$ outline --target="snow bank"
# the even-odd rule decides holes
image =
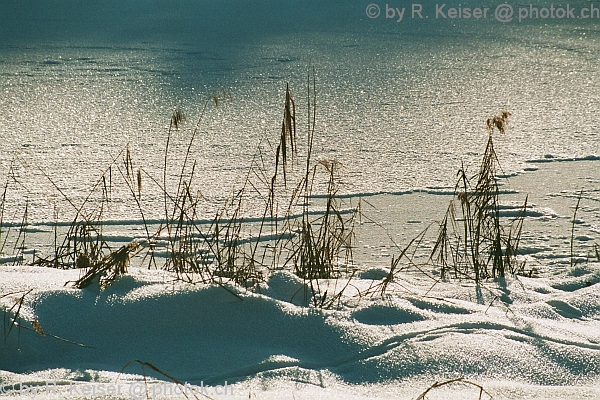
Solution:
[[[340,396],[393,397],[402,394],[412,399],[434,381],[463,377],[483,383],[496,395],[526,393],[550,397],[559,386],[566,392],[600,394],[595,388],[600,376],[600,297],[598,289],[600,265],[588,264],[557,279],[516,278],[477,287],[467,282],[440,282],[425,296],[426,283],[422,277],[405,276],[402,285],[383,297],[345,299],[340,310],[318,310],[293,304],[303,283],[287,272],[275,273],[258,294],[228,286],[184,284],[163,271],[134,270],[104,291],[92,288],[81,290],[63,285],[78,278],[78,272],[31,267],[0,267],[0,291],[3,305],[8,310],[25,293],[18,326],[7,332],[16,309],[5,314],[5,337],[0,346],[0,370],[5,392],[14,394],[15,382],[36,382],[40,387],[53,375],[64,395],[73,382],[101,385],[117,382],[117,373],[127,365],[124,372],[138,375],[119,377],[131,387],[142,373],[169,383],[169,378],[148,366],[196,387],[236,385],[238,395],[257,392],[260,398],[278,398],[272,393],[298,393],[307,398]],[[451,385],[438,392],[458,390],[466,395],[472,387]],[[353,285],[366,288],[372,281],[358,278]],[[46,336],[31,329],[37,320]]]

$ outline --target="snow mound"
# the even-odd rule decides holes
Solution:
[[[189,284],[176,281],[164,271],[133,270],[102,292],[97,288],[75,289],[63,283],[74,280],[76,272],[30,267],[2,267],[0,271],[1,293],[14,293],[1,298],[6,312],[5,321],[11,321],[17,309],[11,306],[23,296],[20,317],[0,345],[0,378],[7,389],[17,381],[41,382],[49,376],[57,376],[63,385],[84,381],[97,385],[114,381],[123,367],[128,374],[119,378],[131,385],[144,373],[155,379],[169,380],[165,374],[192,385],[237,385],[246,391],[265,390],[266,395],[292,382],[320,389],[319,396],[334,386],[342,399],[357,396],[386,398],[384,389],[390,384],[412,398],[434,381],[463,377],[481,382],[510,382],[502,390],[515,385],[531,388],[555,386],[593,388],[600,380],[600,297],[597,283],[559,291],[546,280],[520,277],[477,285],[467,282],[438,282],[433,291],[421,294],[425,278],[406,276],[401,290],[381,296],[344,298],[338,309],[324,310],[307,307],[296,296],[304,287],[304,282],[288,272],[276,272],[255,293],[231,286]],[[577,273],[568,273],[550,283],[595,280],[597,264]],[[372,285],[372,281],[356,279],[353,284],[358,289]],[[25,277],[27,282],[17,292],[8,288]],[[375,392],[354,392],[356,385],[375,388]]]

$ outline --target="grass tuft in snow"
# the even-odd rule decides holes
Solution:
[[[498,116],[487,120],[488,139],[479,171],[476,175],[469,177],[465,167],[460,168],[457,175],[458,179],[455,187],[456,197],[451,202],[439,227],[437,238],[429,259],[439,268],[442,278],[452,274],[456,277],[469,277],[478,282],[485,279],[503,277],[507,274],[524,273],[524,264],[517,259],[518,249],[527,206],[527,197],[518,216],[505,225],[501,222],[498,177],[499,163],[493,141],[493,133],[496,128],[501,133],[505,133],[510,113],[505,111]]]
[[[134,241],[123,246],[118,250],[111,252],[100,260],[93,263],[86,267],[87,271],[80,279],[75,282],[75,286],[79,288],[84,288],[90,285],[96,278],[101,288],[105,288],[112,282],[120,276],[126,274],[132,256],[140,247],[139,243]]]

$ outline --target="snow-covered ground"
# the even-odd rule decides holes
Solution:
[[[0,351],[1,398],[193,398],[270,399],[389,398],[414,399],[435,383],[461,379],[430,390],[426,398],[497,399],[599,399],[600,393],[600,264],[592,257],[589,242],[597,241],[598,197],[597,160],[540,164],[506,182],[516,200],[529,194],[533,209],[525,220],[524,246],[528,264],[536,269],[535,277],[513,276],[476,285],[470,280],[434,280],[435,271],[427,270],[429,277],[411,268],[399,275],[383,296],[375,290],[385,274],[392,254],[399,254],[382,232],[408,231],[442,217],[448,197],[422,192],[403,196],[381,195],[370,198],[371,214],[383,221],[380,227],[365,222],[357,228],[358,255],[372,263],[357,263],[358,270],[340,301],[330,309],[307,308],[303,281],[288,271],[276,271],[251,291],[240,287],[183,283],[169,272],[134,268],[103,291],[96,284],[84,289],[74,289],[72,282],[80,278],[80,271],[6,265],[0,266],[0,292],[4,315],[4,331]],[[569,242],[577,188],[566,190],[559,176],[569,175],[567,182],[586,182],[574,234],[577,263],[571,268]],[[344,287],[346,280],[322,282],[333,290]],[[408,233],[395,237],[403,244]],[[403,206],[413,212],[399,212]]]
[[[103,398],[135,398],[148,392],[151,399],[185,390],[232,398],[415,398],[433,382],[462,378],[481,385],[495,398],[598,398],[600,365],[600,296],[598,291],[600,264],[589,263],[551,278],[514,277],[477,286],[470,282],[440,282],[434,287],[429,279],[407,273],[385,296],[356,297],[358,288],[364,290],[374,283],[371,279],[355,279],[340,308],[324,310],[294,306],[294,296],[302,296],[302,281],[287,272],[276,273],[255,293],[228,286],[183,284],[165,272],[135,269],[104,291],[91,288],[80,290],[64,284],[78,278],[80,272],[31,267],[2,267],[0,274],[3,306],[12,306],[26,293],[17,326],[10,327],[12,313],[5,314],[4,338],[0,358],[3,397],[27,397],[38,391],[38,398],[87,398],[85,394],[108,394]],[[458,383],[432,391],[429,398],[478,398],[476,387]],[[43,330],[45,337],[32,328],[35,320]],[[144,370],[149,380],[141,387]],[[177,388],[171,377],[185,385]]]

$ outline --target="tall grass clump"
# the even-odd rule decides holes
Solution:
[[[220,104],[220,96],[213,96],[206,103],[190,137],[175,189],[171,189],[164,171],[163,185],[165,216],[157,237],[166,235],[169,241],[165,269],[175,272],[180,279],[190,282],[197,282],[223,284],[228,282],[245,287],[249,287],[263,280],[264,257],[257,255],[258,246],[268,214],[273,215],[276,180],[280,162],[284,169],[291,154],[287,149],[288,145],[295,153],[295,126],[294,106],[288,87],[286,95],[286,112],[275,162],[276,171],[270,183],[257,161],[252,162],[241,188],[232,191],[231,195],[218,210],[206,229],[200,221],[200,209],[204,199],[201,193],[193,190],[192,184],[197,171],[196,162],[190,160],[193,143],[197,135],[199,126],[211,101],[217,108]],[[251,238],[244,216],[245,202],[251,193],[265,199],[265,209],[257,238]],[[169,137],[181,126],[185,119],[181,117],[182,113],[175,111],[172,116]],[[164,165],[165,172],[168,168],[169,140],[167,140]],[[251,180],[252,176],[260,176],[259,184]],[[261,153],[259,159],[264,160]]]
[[[311,98],[309,81],[309,121],[305,147],[298,145],[296,102],[288,85],[286,85],[283,106],[283,116],[276,146],[269,145],[274,154],[270,156],[260,145],[241,187],[236,189],[216,214],[206,230],[196,223],[196,212],[202,198],[193,195],[189,186],[195,170],[193,163],[187,174],[185,170],[186,156],[177,189],[174,193],[167,193],[167,180],[163,177],[165,208],[168,212],[162,229],[168,236],[170,241],[166,268],[175,271],[180,279],[221,284],[229,282],[248,288],[262,281],[274,269],[289,269],[306,282],[306,288],[315,306],[327,306],[326,298],[333,298],[319,289],[319,279],[338,279],[337,265],[351,263],[354,211],[344,210],[337,196],[341,163],[335,160],[313,161],[312,146],[315,127],[315,97]],[[265,201],[261,217],[247,221],[244,216],[245,202],[251,196]],[[306,169],[297,169],[302,151]],[[313,193],[316,186],[325,188],[325,193]],[[174,113],[171,126],[180,125],[174,123],[177,117]],[[319,208],[312,208],[313,201],[319,204]]]
[[[325,196],[325,209],[321,215],[317,217],[311,216],[307,207],[302,214],[302,218],[299,222],[297,240],[293,242],[293,250],[291,259],[296,275],[304,279],[328,279],[334,277],[335,271],[334,267],[342,258],[344,263],[349,263],[352,257],[353,213],[349,218],[343,216],[339,201],[336,197],[337,193],[337,173],[342,166],[337,160],[322,160],[315,167],[315,174],[318,167],[323,168],[327,175],[327,192]]]
[[[304,176],[297,185],[293,199],[297,203],[302,202],[301,217],[286,220],[287,230],[295,233],[281,245],[287,255],[283,265],[292,267],[295,274],[305,281],[305,295],[315,307],[329,307],[340,297],[344,289],[330,294],[328,288],[322,289],[320,280],[340,279],[341,275],[338,266],[352,264],[352,250],[354,235],[354,222],[361,206],[345,210],[338,196],[340,174],[343,166],[338,160],[323,160],[313,161],[313,144],[316,122],[316,78],[313,70],[311,91],[311,74],[308,75],[307,117],[307,128]],[[289,98],[289,88],[286,88],[286,101],[284,125],[291,127],[288,115],[289,104],[294,104]],[[324,200],[323,208],[316,210],[312,209],[313,202],[319,203]],[[314,193],[315,186],[325,187],[324,193]],[[353,277],[350,276],[345,288]],[[288,127],[289,134],[294,132]]]
[[[76,210],[75,215],[70,224],[61,244],[54,246],[54,254],[46,257],[40,256],[34,262],[35,265],[39,265],[65,269],[76,268],[85,269],[89,268],[96,263],[101,261],[105,254],[110,252],[110,247],[103,237],[103,214],[106,199],[102,199],[98,207],[90,211],[86,209],[91,193],[84,201],[82,205],[76,206],[63,194],[68,200],[72,207]],[[55,226],[55,242],[57,239],[57,226]],[[58,186],[55,186],[59,192],[63,193]]]
[[[456,277],[469,277],[478,282],[484,279],[503,277],[508,273],[512,274],[522,272],[525,265],[517,260],[518,248],[527,205],[527,198],[518,215],[507,224],[502,223],[500,211],[500,194],[498,182],[499,163],[493,141],[495,130],[504,135],[508,124],[509,112],[505,111],[499,115],[487,120],[488,137],[482,161],[477,174],[469,176],[464,165],[459,169],[457,182],[455,188],[455,197],[451,202],[439,227],[437,238],[429,259],[439,267],[442,278],[452,273]]]
[[[317,307],[330,307],[341,295],[344,290],[331,294],[328,288],[322,289],[319,280],[328,279],[338,280],[341,276],[341,272],[338,267],[343,265],[347,266],[352,264],[352,251],[354,235],[354,223],[356,215],[360,210],[360,206],[347,212],[341,208],[341,204],[337,198],[337,174],[342,165],[337,160],[322,160],[314,168],[322,167],[328,175],[327,190],[325,197],[325,209],[322,214],[315,217],[310,214],[307,207],[303,212],[296,229],[297,235],[291,239],[291,255],[287,262],[293,265],[295,274],[304,280],[313,305]],[[350,275],[348,282],[352,279]]]
[[[314,72],[308,76],[307,129],[305,141],[299,141],[297,105],[289,85],[285,86],[281,124],[272,143],[267,136],[268,151],[262,140],[240,188],[233,189],[231,195],[208,222],[202,216],[206,198],[195,187],[196,177],[202,172],[193,158],[194,146],[199,136],[199,128],[212,103],[217,109],[221,103],[220,96],[211,96],[205,103],[196,122],[185,135],[183,156],[174,157],[173,145],[178,134],[186,128],[188,118],[179,108],[173,109],[166,134],[161,176],[155,177],[135,165],[129,145],[122,149],[89,190],[83,201],[76,203],[41,169],[42,173],[74,211],[74,215],[59,238],[59,218],[55,208],[54,253],[38,256],[33,264],[65,269],[76,268],[83,272],[74,285],[83,288],[97,282],[102,289],[126,272],[133,258],[142,255],[141,265],[149,257],[148,265],[174,272],[178,279],[195,283],[234,284],[249,288],[262,281],[273,270],[286,269],[302,278],[315,306],[327,306],[336,296],[320,290],[319,280],[336,280],[342,276],[340,266],[351,264],[354,221],[358,208],[346,209],[338,194],[342,164],[336,160],[320,160],[312,155],[316,121],[316,80]],[[115,248],[105,236],[105,217],[112,203],[113,190],[125,190],[141,217],[146,237]],[[161,217],[152,232],[146,220],[147,211],[143,199],[144,192],[157,193],[162,204]],[[247,199],[263,201],[260,217],[247,218]],[[5,237],[2,227],[7,186],[0,200],[0,240]],[[15,242],[24,249],[24,229]],[[28,216],[26,206],[23,220],[26,225]]]
[[[107,286],[120,276],[126,273],[131,258],[138,253],[141,247],[139,242],[133,241],[116,249],[112,249],[104,235],[104,217],[106,210],[110,205],[113,186],[113,170],[117,170],[129,189],[141,213],[146,234],[149,238],[148,229],[141,206],[141,169],[134,171],[130,149],[127,145],[113,160],[113,161],[93,185],[81,204],[76,205],[48,175],[44,174],[54,187],[72,207],[75,213],[63,238],[62,243],[58,245],[58,225],[56,221],[53,229],[54,243],[54,253],[47,256],[39,256],[32,264],[37,265],[66,269],[76,268],[82,270],[82,276],[75,282],[75,286],[81,288],[89,286],[92,282],[96,282],[103,288]],[[55,219],[59,218],[55,209]]]
[[[0,255],[4,255],[7,251],[12,255],[6,259],[18,264],[24,263],[24,253],[26,249],[27,229],[29,214],[29,201],[26,197],[24,207],[22,211],[18,209],[13,212],[11,211],[12,216],[8,216],[11,221],[5,221],[7,206],[10,201],[7,201],[8,191],[12,184],[20,185],[19,181],[16,175],[15,170],[14,159],[9,166],[8,173],[2,192],[0,199]],[[14,222],[17,218],[21,218],[19,223]],[[15,241],[12,247],[8,244],[12,241]]]

